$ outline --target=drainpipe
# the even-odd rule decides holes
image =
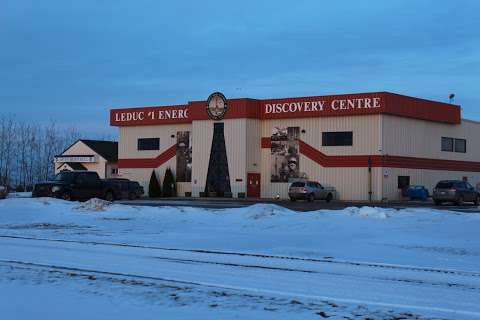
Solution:
[[[368,162],[368,186],[369,202],[372,202],[372,160],[370,156],[369,155]]]

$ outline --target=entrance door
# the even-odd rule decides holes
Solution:
[[[214,130],[211,151],[208,170],[205,191],[208,195],[212,193],[219,197],[223,197],[227,193],[231,193],[230,179],[229,176],[228,163],[226,151],[224,133],[224,123],[214,123]]]
[[[247,197],[252,197],[259,198],[260,196],[260,174],[258,173],[247,173]]]

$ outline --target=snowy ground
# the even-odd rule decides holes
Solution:
[[[229,319],[357,319],[463,319],[480,318],[480,214],[468,214],[428,209],[403,209],[352,208],[298,213],[268,203],[244,208],[215,210],[183,207],[140,207],[116,205],[105,205],[101,202],[77,203],[45,198],[12,198],[0,201],[0,316],[6,319],[32,319],[37,317],[59,319],[194,319],[202,318]]]

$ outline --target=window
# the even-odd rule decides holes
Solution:
[[[118,174],[118,168],[111,168],[111,174],[113,175]]]
[[[410,184],[410,176],[398,176],[398,188],[403,190],[408,188]]]
[[[347,132],[323,132],[322,135],[322,146],[352,146],[353,144],[353,134],[352,130]]]
[[[453,148],[454,141],[453,138],[443,137],[442,136],[441,143],[441,150],[444,151],[453,152],[454,149]]]
[[[441,150],[444,151],[462,153],[466,153],[466,141],[465,139],[461,139],[446,137],[442,137],[441,142]]]
[[[455,152],[464,153],[466,153],[466,140],[464,139],[455,139],[454,145],[455,147]]]
[[[158,138],[139,138],[138,141],[137,149],[140,150],[159,150],[160,148],[160,139]]]

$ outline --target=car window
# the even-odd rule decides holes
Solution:
[[[466,182],[465,183],[466,187],[469,189],[473,189],[473,187],[470,183]]]
[[[307,186],[311,188],[315,188],[316,187],[314,183],[313,182],[309,182],[308,181]]]
[[[457,182],[455,185],[455,187],[462,189],[465,189],[466,187],[465,183],[463,182]]]
[[[319,187],[321,190],[322,187],[323,186],[319,183],[316,183],[318,189]]]
[[[453,183],[451,182],[446,181],[442,181],[437,184],[436,188],[443,189],[448,189],[453,187]]]
[[[303,182],[295,182],[293,183],[292,183],[291,187],[304,187],[305,185],[305,183]]]

